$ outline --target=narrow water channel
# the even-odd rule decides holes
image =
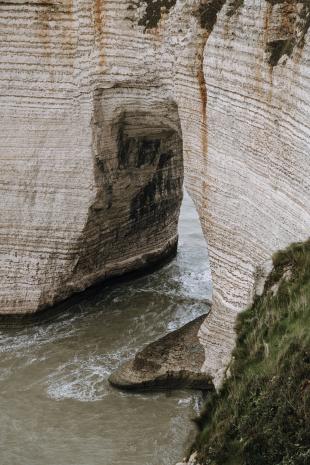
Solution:
[[[158,394],[129,394],[113,389],[107,382],[108,375],[123,362],[146,344],[194,319],[208,310],[207,300],[210,296],[210,281],[206,246],[193,204],[186,194],[183,204],[180,222],[180,238],[178,255],[174,260],[156,272],[135,280],[107,286],[94,295],[82,297],[67,310],[48,323],[29,326],[22,329],[0,329],[0,465],[173,465],[180,459],[193,428],[190,419],[196,415],[200,400],[200,394],[187,391],[165,392]]]

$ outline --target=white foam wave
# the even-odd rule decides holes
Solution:
[[[184,308],[180,307],[178,311],[173,315],[173,320],[168,323],[167,328],[168,332],[174,331],[180,328],[190,322],[194,320],[204,314],[208,313],[210,309],[209,304],[201,303],[195,303],[188,306],[185,312]]]
[[[35,326],[20,330],[16,330],[13,334],[8,334],[6,331],[0,332],[0,353],[6,353],[13,352],[17,355],[20,351],[24,351],[33,347],[37,349],[40,346],[76,335],[78,327],[74,326],[75,317],[73,317],[69,320],[53,323],[45,326]]]
[[[47,381],[47,393],[49,397],[55,400],[72,399],[84,402],[98,401],[107,395],[107,383],[105,382],[110,374],[119,364],[134,355],[128,351],[125,356],[123,351],[117,351],[113,353],[102,355],[92,355],[85,359],[77,357],[59,366],[57,370],[49,375]]]

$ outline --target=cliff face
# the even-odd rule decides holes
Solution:
[[[266,262],[275,251],[298,239],[307,239],[310,229],[309,197],[310,193],[309,173],[310,101],[309,85],[310,45],[309,39],[310,11],[310,2],[248,1],[243,4],[233,2],[224,6],[204,51],[205,56],[204,69],[208,96],[207,115],[208,149],[206,175],[206,187],[204,191],[203,223],[210,245],[210,258],[213,271],[215,308],[200,333],[206,344],[206,357],[205,368],[213,372],[216,382],[220,380],[234,341],[232,330],[236,314],[250,304],[260,280],[268,269]]]
[[[138,267],[168,251],[176,242],[177,219],[182,195],[183,162],[186,185],[195,201],[209,245],[214,287],[214,306],[199,334],[207,352],[204,368],[219,382],[234,344],[233,326],[237,313],[251,302],[259,277],[265,273],[264,264],[274,251],[295,240],[306,239],[310,225],[309,200],[310,72],[310,6],[308,1],[212,0],[117,0],[7,0],[0,3],[0,48],[1,180],[0,291],[1,313],[33,312],[99,280]]]

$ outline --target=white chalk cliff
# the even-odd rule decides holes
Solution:
[[[5,314],[31,313],[50,305],[104,278],[138,268],[170,251],[176,244],[178,214],[182,195],[183,161],[186,186],[195,202],[209,247],[214,289],[214,305],[199,333],[207,354],[203,368],[212,375],[216,384],[220,380],[234,344],[234,322],[237,314],[250,303],[272,253],[294,241],[307,239],[310,228],[310,153],[310,0],[81,0],[0,0],[0,157],[1,161],[0,234],[0,313]]]

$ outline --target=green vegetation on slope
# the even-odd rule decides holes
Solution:
[[[240,316],[237,323],[237,343],[230,368],[231,376],[225,382],[221,391],[210,396],[203,412],[197,422],[201,430],[193,447],[198,453],[198,461],[203,465],[303,465],[310,464],[310,291],[310,240],[305,243],[294,244],[284,251],[277,253],[274,257],[274,269],[266,283],[263,296],[257,298],[252,307]]]

